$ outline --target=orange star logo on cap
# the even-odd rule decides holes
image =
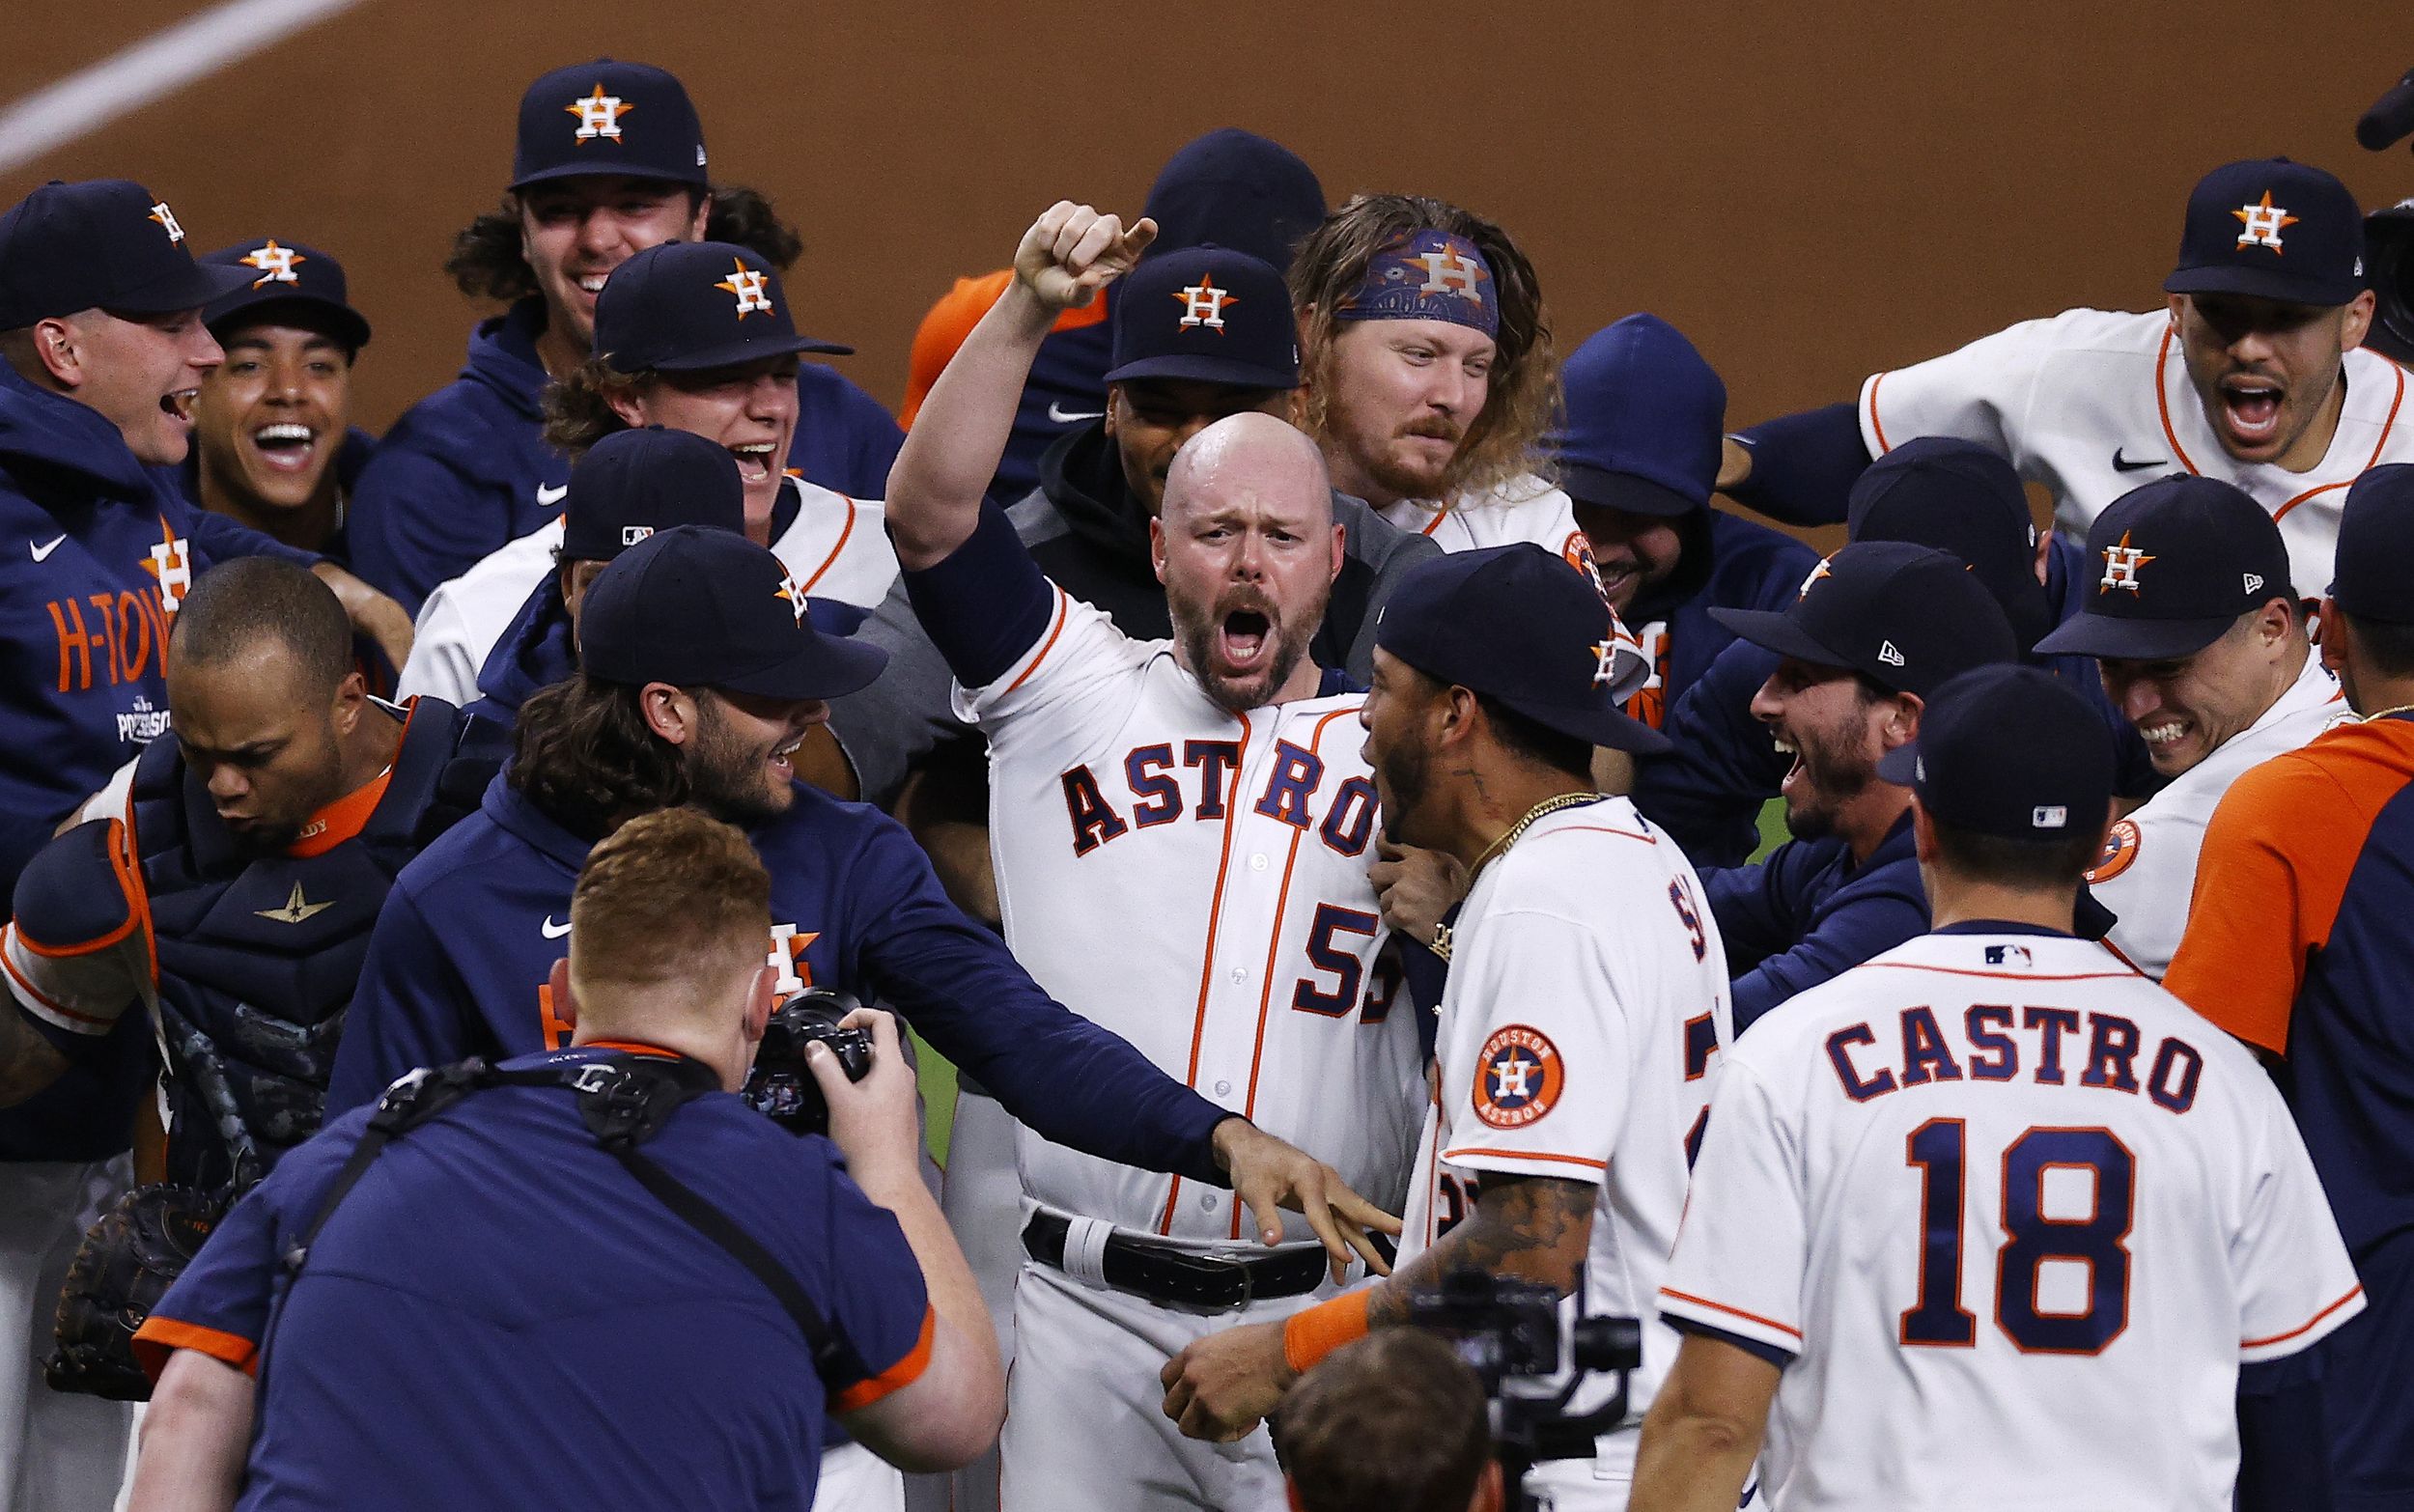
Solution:
[[[2099,594],[2119,587],[2135,595],[2142,591],[2138,574],[2143,567],[2157,557],[2130,545],[2130,532],[2125,530],[2119,542],[2103,549],[2107,569],[2099,581]]]
[[[623,134],[617,124],[619,117],[636,108],[615,96],[606,96],[598,81],[591,96],[575,99],[562,108],[578,117],[580,124],[575,134],[575,144],[583,146],[590,141],[599,139],[621,140]]]
[[[714,287],[732,293],[736,300],[736,315],[740,320],[756,311],[771,312],[773,307],[767,289],[768,275],[764,272],[747,268],[742,260],[733,259],[733,272],[730,278],[719,281]]]
[[[2243,205],[2230,213],[2241,221],[2244,228],[2235,244],[2239,248],[2260,245],[2279,253],[2283,250],[2281,233],[2288,226],[2295,224],[2302,218],[2288,214],[2284,208],[2273,207],[2271,191],[2265,190],[2259,203]]]
[[[241,264],[260,269],[263,275],[252,282],[251,287],[256,290],[270,282],[295,284],[299,281],[294,269],[295,265],[309,259],[292,249],[281,246],[270,238],[262,246],[239,260]]]

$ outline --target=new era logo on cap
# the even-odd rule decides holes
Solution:
[[[2264,583],[2264,579],[2261,574],[2254,573],[2243,573],[2242,577],[2242,587],[2244,592],[2253,593],[2260,589]]]
[[[1905,665],[1905,658],[1891,640],[1884,640],[1877,653],[1878,660],[1887,665],[1899,668]]]

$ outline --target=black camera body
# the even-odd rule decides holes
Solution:
[[[1515,1504],[1523,1507],[1522,1475],[1539,1460],[1591,1457],[1597,1436],[1615,1427],[1627,1415],[1628,1374],[1642,1363],[1642,1327],[1637,1319],[1603,1316],[1578,1317],[1562,1345],[1561,1298],[1548,1285],[1501,1277],[1473,1266],[1446,1272],[1439,1290],[1415,1294],[1408,1304],[1411,1324],[1451,1336],[1462,1358],[1475,1370],[1490,1399],[1494,1443]],[[1587,1412],[1574,1413],[1570,1406],[1589,1377],[1614,1374],[1617,1378],[1612,1397]],[[1568,1373],[1563,1383],[1555,1381],[1564,1367]]]
[[[756,1109],[796,1135],[828,1134],[828,1107],[805,1059],[806,1046],[819,1041],[831,1050],[853,1082],[861,1080],[871,1068],[874,1043],[868,1030],[840,1026],[842,1019],[861,1006],[851,994],[829,989],[810,988],[781,1003],[772,1014],[742,1094]]]
[[[2377,305],[2365,344],[2395,361],[2414,365],[2414,197],[2371,213],[2365,218],[2366,272]],[[2368,151],[2382,152],[2414,132],[2414,70],[2410,70],[2373,103],[2356,125],[2357,139]]]

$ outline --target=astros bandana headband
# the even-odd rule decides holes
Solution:
[[[1481,253],[1468,239],[1441,230],[1422,230],[1376,252],[1360,285],[1334,308],[1334,320],[1347,321],[1431,319],[1461,324],[1498,338],[1499,313],[1493,275]]]

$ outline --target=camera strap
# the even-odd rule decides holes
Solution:
[[[682,1106],[721,1086],[717,1075],[697,1060],[623,1054],[579,1063],[505,1071],[478,1057],[442,1068],[416,1070],[390,1086],[309,1225],[281,1257],[287,1283],[260,1345],[259,1389],[265,1401],[270,1341],[315,1243],[338,1208],[388,1145],[477,1092],[498,1086],[568,1087],[576,1094],[582,1121],[606,1153],[671,1212],[744,1267],[773,1295],[801,1334],[825,1381],[854,1381],[869,1374],[850,1340],[832,1330],[802,1285],[774,1256],[726,1214],[636,1149],[661,1130]]]

